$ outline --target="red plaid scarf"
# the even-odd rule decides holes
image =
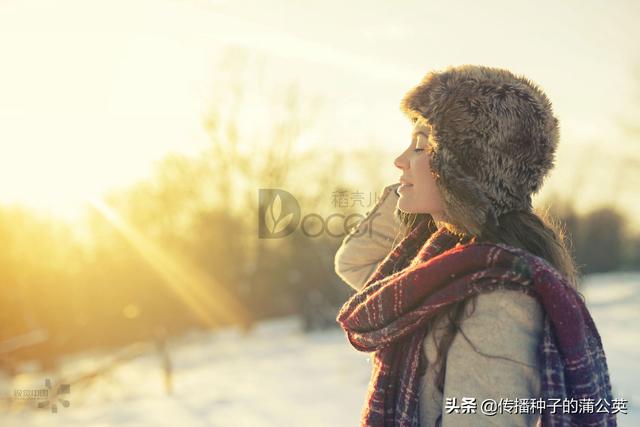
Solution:
[[[553,413],[548,408],[542,412],[542,426],[616,426],[616,416],[609,406],[612,402],[608,369],[600,337],[582,298],[554,268],[544,260],[525,251],[505,244],[477,243],[475,238],[464,245],[445,228],[441,228],[424,241],[430,230],[424,220],[391,251],[361,289],[344,304],[337,317],[352,346],[360,351],[375,352],[373,370],[361,421],[361,426],[419,426],[419,382],[427,363],[422,350],[427,320],[451,304],[475,294],[500,288],[517,290],[533,296],[542,304],[545,314],[543,338],[538,348],[541,362],[541,396],[531,396],[549,401],[556,399],[588,399],[606,404],[609,413],[562,414],[561,406]]]

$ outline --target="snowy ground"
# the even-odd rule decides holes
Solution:
[[[618,417],[618,425],[623,426],[635,427],[640,426],[640,365],[640,330],[639,326],[640,314],[640,274],[603,274],[589,276],[584,283],[583,293],[590,311],[601,336],[609,367],[613,392],[614,397],[629,400],[629,410],[627,415],[621,413]]]
[[[160,359],[153,353],[136,358],[86,389],[71,389],[69,396],[72,405],[53,414],[47,409],[31,409],[35,404],[22,409],[5,405],[0,407],[2,426],[183,426],[357,426],[370,372],[369,354],[356,352],[348,345],[342,332],[338,329],[308,334],[302,333],[296,318],[287,318],[263,323],[247,337],[232,328],[209,334],[190,334],[169,344],[174,372],[174,391],[170,397],[165,393]],[[629,400],[629,414],[618,416],[620,426],[640,426],[640,393],[635,389],[640,382],[640,329],[636,326],[640,304],[640,275],[617,275],[590,276],[583,291],[602,337],[609,364],[615,396]],[[21,376],[10,383],[5,379],[0,384],[0,396],[10,396],[17,388],[42,388],[44,379],[53,375],[35,373]],[[108,355],[85,355],[67,361],[68,369],[79,370],[86,369]]]

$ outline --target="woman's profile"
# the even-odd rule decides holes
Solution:
[[[373,353],[373,369],[360,424],[378,426],[564,426],[574,425],[615,426],[615,413],[589,410],[588,401],[608,407],[612,400],[607,363],[599,334],[577,288],[577,273],[560,225],[533,208],[531,197],[541,189],[545,176],[553,169],[560,128],[546,94],[530,80],[503,69],[481,66],[465,65],[429,73],[402,97],[400,108],[414,126],[408,144],[392,162],[399,171],[399,182],[385,187],[380,200],[345,238],[335,256],[336,273],[357,291],[341,308],[337,320],[355,349]],[[372,233],[360,233],[365,224],[371,228]]]

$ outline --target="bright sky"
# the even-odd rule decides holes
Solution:
[[[0,11],[0,203],[19,202],[67,216],[77,213],[87,198],[146,177],[154,161],[171,151],[195,154],[209,143],[200,122],[215,90],[216,65],[225,47],[240,46],[265,57],[272,81],[296,81],[306,93],[323,96],[327,112],[317,118],[325,139],[316,143],[331,144],[336,148],[369,144],[393,154],[405,145],[409,127],[398,111],[399,98],[428,71],[452,64],[473,63],[507,67],[538,82],[551,98],[562,125],[561,155],[552,185],[568,192],[581,183],[568,163],[575,153],[615,151],[614,157],[638,156],[638,151],[620,131],[617,122],[626,118],[634,96],[640,96],[640,81],[633,81],[633,67],[640,63],[638,47],[640,8],[638,2],[546,1],[536,3],[413,1],[391,2],[343,1],[303,2],[289,0],[263,1],[149,0],[3,0]],[[607,177],[589,180],[586,200],[591,204],[611,193]],[[382,172],[391,181],[398,177],[389,160],[390,169]]]

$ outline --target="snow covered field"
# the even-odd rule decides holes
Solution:
[[[245,336],[233,328],[207,334],[189,334],[168,344],[173,366],[173,394],[169,396],[164,391],[163,373],[158,355],[151,353],[134,359],[85,389],[72,389],[68,397],[72,406],[65,408],[59,405],[58,413],[52,413],[47,409],[18,409],[0,405],[2,426],[195,426],[357,426],[370,373],[369,355],[352,350],[339,328],[304,335],[296,318],[285,318],[262,323],[250,334]],[[629,414],[618,416],[620,426],[640,426],[640,393],[635,389],[640,383],[640,329],[637,325],[640,302],[640,274],[612,274],[591,276],[586,280],[583,291],[602,337],[609,364],[615,396],[629,400]],[[55,378],[45,372],[19,376],[11,384],[4,378],[0,384],[0,396],[9,396],[18,388],[43,388],[44,377]],[[84,355],[67,361],[68,369],[83,371],[107,356]]]

